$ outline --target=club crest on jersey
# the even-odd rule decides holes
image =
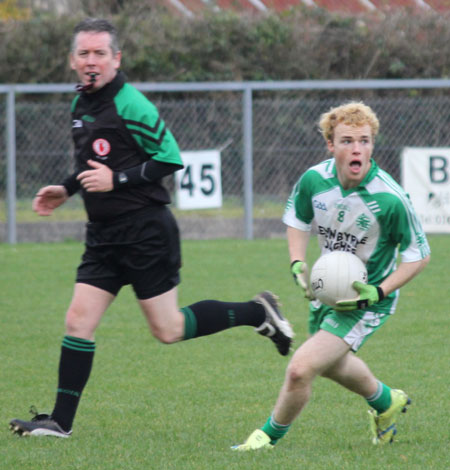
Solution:
[[[316,199],[314,199],[313,202],[314,207],[319,210],[327,211],[328,210],[326,205],[325,203],[320,201]]]
[[[108,155],[110,153],[111,147],[110,143],[105,139],[101,138],[99,138],[94,141],[92,145],[93,149],[95,152],[97,156],[104,157]]]
[[[356,220],[356,225],[361,229],[365,231],[368,231],[370,228],[372,224],[372,223],[370,219],[366,214],[362,213],[363,214],[360,214]]]

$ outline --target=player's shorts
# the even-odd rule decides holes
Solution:
[[[122,216],[110,223],[96,222],[87,224],[85,251],[77,271],[76,282],[88,284],[105,290],[114,295],[118,293],[122,286],[131,284],[137,297],[141,299],[147,299],[165,293],[180,283],[179,270],[181,266],[181,256],[179,230],[176,221],[169,209],[165,206],[157,206],[141,210],[130,215]]]
[[[312,335],[321,329],[341,338],[349,345],[355,353],[372,334],[380,328],[395,311],[395,307],[398,299],[398,292],[395,295],[387,297],[381,302],[363,310],[357,310],[346,312],[338,312],[331,308],[316,301],[310,302],[309,327],[309,333]]]

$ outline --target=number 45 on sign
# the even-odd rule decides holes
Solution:
[[[183,169],[175,173],[176,197],[176,202],[177,208],[184,210],[192,209],[217,208],[222,206],[221,164],[220,150],[205,150],[203,151],[185,151],[180,153],[184,164]]]

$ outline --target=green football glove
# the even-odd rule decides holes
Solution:
[[[347,300],[338,301],[336,304],[335,310],[340,311],[350,311],[358,309],[363,309],[368,307],[384,299],[384,294],[383,290],[379,287],[372,285],[365,284],[356,280],[352,285],[353,288],[359,292],[358,298]]]
[[[295,283],[300,287],[304,294],[304,297],[311,300],[314,300],[314,297],[310,289],[309,284],[308,267],[306,263],[299,260],[294,260],[291,264],[291,272],[293,276]]]

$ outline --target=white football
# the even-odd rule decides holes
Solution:
[[[352,286],[353,281],[358,281],[367,283],[368,279],[367,270],[361,259],[355,255],[351,253],[340,251],[334,251],[323,255],[316,261],[311,270],[310,283],[312,291],[316,298],[328,306],[335,307],[337,301],[356,298],[359,294]]]

